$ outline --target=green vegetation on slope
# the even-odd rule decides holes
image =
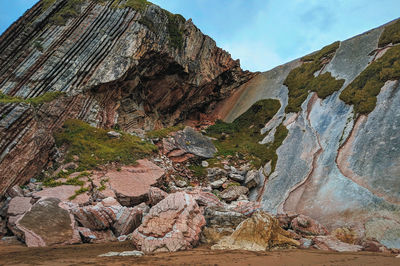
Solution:
[[[122,133],[121,139],[111,138],[107,135],[107,130],[93,127],[82,121],[73,119],[66,121],[61,131],[54,135],[57,146],[67,145],[68,149],[66,157],[66,162],[72,162],[74,154],[79,157],[79,167],[77,171],[96,168],[99,165],[103,165],[112,162],[118,162],[122,164],[132,164],[137,160],[148,156],[157,150],[156,146],[142,140],[138,137]]]
[[[397,44],[400,43],[400,20],[399,20],[394,23],[390,25],[385,27],[384,31],[381,36],[379,42],[379,47],[383,47],[391,43],[393,44]]]
[[[20,97],[18,97],[6,95],[0,92],[0,103],[25,103],[30,104],[34,106],[37,106],[44,103],[53,101],[54,100],[63,95],[65,95],[65,93],[61,92],[47,92],[41,96],[36,97],[27,99],[24,99]]]
[[[377,100],[376,96],[378,95],[381,89],[387,81],[400,79],[400,46],[396,46],[391,48],[380,58],[372,63],[341,93],[340,97],[345,103],[354,105],[354,112],[357,114],[367,114],[374,110]]]
[[[284,82],[284,85],[288,86],[289,94],[288,106],[287,106],[285,112],[297,112],[301,110],[301,105],[307,98],[309,91],[315,91],[320,98],[325,98],[341,88],[344,84],[344,80],[337,80],[332,77],[330,73],[326,73],[317,77],[314,76],[314,73],[321,69],[326,62],[327,61],[331,60],[339,46],[340,42],[336,42],[325,47],[319,51],[311,55],[302,58],[303,64],[299,67],[292,70]]]
[[[167,137],[170,133],[178,131],[184,129],[184,126],[182,125],[176,125],[176,126],[165,128],[148,132],[146,134],[147,137],[153,139],[159,138],[160,139]]]
[[[168,19],[167,28],[169,36],[169,40],[171,47],[175,48],[176,49],[181,49],[183,46],[184,39],[183,34],[182,24],[186,21],[184,17],[182,15],[178,14],[173,14],[165,10],[166,15],[167,13]]]
[[[216,138],[214,144],[218,150],[216,156],[225,156],[238,154],[251,162],[256,167],[262,166],[269,161],[272,161],[272,167],[275,167],[277,160],[276,150],[282,143],[286,137],[288,132],[285,126],[281,125],[277,127],[274,142],[266,145],[260,144],[258,143],[264,138],[260,133],[260,131],[271,118],[277,113],[281,106],[279,101],[274,99],[260,100],[232,123],[226,123],[221,121],[217,121],[216,124],[207,129],[207,134],[212,137]]]

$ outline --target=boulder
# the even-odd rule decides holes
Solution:
[[[120,171],[116,170],[109,170],[105,175],[109,180],[109,184],[115,193],[117,198],[121,205],[129,207],[148,201],[148,193],[151,187],[160,182],[164,175],[164,170],[147,160],[138,160],[136,166],[126,166],[121,168]]]
[[[174,137],[175,143],[179,148],[188,152],[194,155],[204,158],[212,158],[217,151],[211,140],[200,133],[196,131],[190,127],[185,127],[183,131],[177,132]]]
[[[252,171],[247,172],[246,177],[244,181],[244,186],[245,186],[250,189],[251,188],[257,187],[260,183],[260,180],[259,171],[255,170],[250,170]]]
[[[104,198],[101,202],[101,203],[104,207],[121,206],[120,204],[115,198],[111,197],[106,197],[108,198]]]
[[[201,165],[203,166],[201,167],[207,168],[209,165],[210,164],[206,161],[202,161]]]
[[[207,176],[210,180],[214,180],[226,177],[228,174],[226,170],[216,167],[214,168],[207,168]]]
[[[144,219],[142,224],[136,229],[132,235],[132,241],[137,248],[145,253],[185,250],[195,247],[198,242],[202,228],[205,224],[205,220],[198,205],[193,197],[184,192],[178,192],[170,195],[151,208],[149,214]]]
[[[357,252],[362,250],[363,248],[362,246],[345,243],[330,235],[331,236],[318,236],[313,238],[314,246],[318,249],[327,251],[348,252]]]
[[[241,183],[245,181],[245,176],[243,175],[238,174],[234,173],[230,173],[229,176],[229,178],[240,183]]]
[[[261,209],[261,204],[258,202],[257,202],[245,200],[243,201],[239,201],[233,202],[229,205],[227,207],[229,210],[240,213],[248,217],[249,217],[256,211]]]
[[[12,198],[19,196],[17,197],[23,197],[24,195],[23,191],[20,186],[16,185],[14,186],[7,191],[7,194]]]
[[[87,228],[82,227],[78,227],[78,230],[82,239],[84,243],[104,243],[117,241],[117,238],[116,238],[111,230],[99,231],[93,231]]]
[[[32,198],[28,197],[20,197],[19,196],[12,198],[11,201],[10,200],[8,208],[7,213],[9,216],[14,216],[23,214],[28,211],[31,207],[32,206],[31,202]]]
[[[332,231],[331,235],[332,235],[341,241],[345,243],[352,244],[357,244],[355,243],[359,242],[359,238],[357,234],[354,230],[347,228],[338,228],[333,231]]]
[[[309,217],[304,215],[300,215],[298,216],[292,220],[291,225],[292,228],[296,233],[307,236],[314,235],[324,235],[328,234],[328,230],[322,225],[317,221],[316,221]]]
[[[81,188],[80,186],[62,185],[61,186],[46,188],[38,192],[33,193],[32,197],[35,198],[57,198],[61,201],[70,201],[75,203],[84,205],[89,203],[90,197],[86,194],[81,194],[75,197],[75,199],[71,200],[69,199],[76,194],[74,193]]]
[[[289,234],[279,226],[279,221],[267,213],[259,211],[254,213],[252,217],[247,219],[240,224],[238,226],[231,236],[222,238],[217,244],[212,246],[212,249],[239,249],[255,251],[264,251],[279,248],[285,248],[296,247],[300,245],[300,242],[290,238]]]
[[[149,211],[149,207],[144,203],[141,204],[132,208],[123,207],[119,210],[117,214],[117,218],[112,227],[114,231],[117,236],[126,235],[130,234],[131,233],[137,228],[138,228],[142,221],[142,219]]]
[[[108,134],[107,135],[108,137],[118,139],[122,136],[121,133],[119,133],[115,131],[110,131],[106,133]]]
[[[212,207],[222,207],[226,205],[224,203],[220,201],[218,197],[212,193],[200,190],[201,189],[194,189],[196,190],[186,192],[189,194],[193,197],[199,206]]]
[[[41,200],[40,200],[32,206],[30,210],[20,217],[15,223],[16,228],[20,231],[20,234],[28,247],[34,247],[58,245],[80,243],[81,239],[75,225],[75,221],[68,211],[61,206],[63,206],[61,202],[58,198],[46,198]]]
[[[222,187],[222,186],[227,180],[228,179],[224,177],[224,178],[219,179],[212,182],[210,184],[213,189],[217,189]]]
[[[249,191],[247,187],[241,186],[231,186],[229,187],[223,191],[222,191],[220,195],[221,199],[226,201],[229,202],[233,201],[239,198],[239,196],[247,194]]]
[[[160,189],[155,187],[151,187],[149,190],[148,194],[149,202],[150,205],[153,206],[155,205],[168,196],[168,193]]]

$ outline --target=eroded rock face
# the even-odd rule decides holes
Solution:
[[[232,235],[221,239],[216,245],[212,246],[212,249],[239,249],[255,251],[264,251],[276,248],[281,248],[296,247],[301,244],[297,241],[290,238],[290,234],[284,230],[279,225],[279,221],[268,214],[260,211],[253,214],[252,217],[247,219],[240,224],[232,234]]]
[[[327,251],[349,252],[355,252],[360,251],[364,248],[363,247],[358,245],[354,245],[342,242],[336,238],[332,236],[318,236],[313,238],[314,245],[319,249]]]
[[[145,253],[162,252],[169,252],[189,249],[195,247],[198,243],[202,227],[205,225],[205,220],[194,198],[184,192],[178,192],[170,195],[150,209],[149,213],[144,219],[142,225],[133,232],[132,239],[133,243],[137,248]]]
[[[61,200],[54,198],[46,198],[35,203],[30,210],[20,217],[16,222],[16,228],[22,233],[20,233],[25,242],[28,247],[34,247],[49,246],[63,244],[73,244],[80,243],[81,239],[77,230],[75,223],[75,221],[69,211],[61,207]]]
[[[50,18],[56,16],[67,0],[53,2],[46,10],[42,10],[42,0],[28,11],[0,37],[0,91],[5,94],[25,98],[40,96],[50,91],[66,92],[66,96],[61,96],[50,103],[35,105],[24,103],[0,103],[0,195],[16,184],[21,185],[41,171],[54,153],[54,140],[51,134],[69,118],[78,118],[96,126],[110,128],[117,124],[124,131],[137,133],[186,120],[199,120],[200,116],[213,108],[217,102],[231,94],[240,85],[254,75],[240,70],[239,61],[234,61],[228,53],[217,47],[215,42],[196,28],[190,20],[176,19],[182,39],[181,45],[171,44],[168,29],[169,17],[167,13],[154,4],[139,12],[131,8],[121,8],[86,0],[78,9],[78,15],[67,20],[65,26],[55,25]]]
[[[326,235],[329,231],[322,225],[319,222],[314,220],[309,217],[302,215],[300,215],[298,216],[292,220],[291,225],[292,229],[297,233],[303,235]]]
[[[400,214],[399,173],[400,149],[398,149],[400,137],[400,122],[398,114],[400,99],[399,81],[388,81],[383,88],[375,88],[380,91],[375,109],[366,116],[362,115],[355,119],[353,108],[339,99],[340,92],[348,85],[374,60],[380,55],[382,49],[378,49],[378,42],[383,30],[383,26],[342,42],[331,61],[327,61],[320,73],[330,72],[337,79],[344,79],[345,83],[339,92],[334,93],[322,100],[314,93],[310,93],[298,113],[284,113],[288,102],[288,88],[283,84],[289,73],[301,64],[301,60],[296,60],[267,72],[258,75],[241,87],[237,94],[224,101],[217,111],[227,122],[231,122],[261,99],[279,99],[282,107],[262,131],[267,142],[269,134],[281,123],[288,129],[288,136],[277,150],[278,160],[274,170],[251,194],[251,198],[260,200],[263,209],[272,214],[292,213],[303,214],[317,220],[330,231],[342,227],[352,227],[361,238],[372,238],[391,248],[400,248]]]

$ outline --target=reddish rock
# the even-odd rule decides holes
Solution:
[[[179,192],[171,194],[152,208],[149,213],[144,219],[142,225],[133,232],[132,236],[132,240],[136,248],[146,253],[159,252],[171,252],[181,250],[186,250],[195,247],[198,243],[202,227],[206,224],[204,217],[201,213],[200,209],[194,198],[188,194],[183,192]]]
[[[356,252],[360,251],[364,248],[363,247],[358,245],[354,245],[342,242],[333,236],[318,236],[313,238],[314,246],[318,249],[328,251],[349,252]]]
[[[60,200],[61,201],[68,201],[71,196],[75,195],[75,191],[81,189],[79,188],[81,187],[77,186],[61,185],[63,186],[59,186],[50,188],[45,188],[41,191],[34,193],[33,196],[35,198],[56,198]]]
[[[1,238],[6,235],[7,231],[7,224],[5,220],[1,217],[0,218],[0,238]]]
[[[117,239],[114,235],[111,230],[101,231],[93,231],[87,228],[81,227],[79,227],[78,230],[81,236],[84,243],[104,243],[117,241]]]
[[[36,247],[80,243],[81,239],[75,225],[75,221],[68,211],[60,206],[60,200],[56,198],[45,198],[34,204],[31,209],[17,220],[15,224],[25,242],[28,247]]]
[[[148,193],[151,187],[158,183],[164,175],[164,170],[147,160],[137,160],[138,165],[122,167],[121,171],[113,170],[108,171],[106,175],[108,177],[110,186],[115,193],[119,202],[125,206],[134,206],[144,202],[148,201]]]
[[[7,214],[13,216],[24,214],[26,212],[30,209],[32,205],[31,202],[32,198],[28,197],[21,197],[17,196],[19,197],[14,197],[9,203]]]
[[[100,204],[94,206],[79,207],[71,209],[71,211],[75,217],[76,220],[84,227],[93,230],[106,230],[110,228],[116,219],[116,215],[113,209],[104,206]]]
[[[297,233],[303,235],[324,235],[328,234],[328,230],[322,225],[318,222],[309,217],[308,217],[304,215],[300,215],[298,216],[292,220],[291,225],[292,229]]]
[[[149,190],[148,194],[149,200],[149,204],[153,206],[155,205],[168,196],[168,193],[167,193],[160,189],[155,187],[151,187]]]
[[[196,201],[199,206],[212,207],[224,207],[225,205],[225,203],[221,202],[218,197],[213,194],[209,192],[201,191],[200,189],[196,189],[196,190],[188,192],[187,193],[191,195]]]
[[[121,206],[120,204],[115,198],[111,197],[108,197],[104,199],[101,202],[101,203],[104,207]]]
[[[363,248],[364,251],[373,252],[381,252],[390,253],[390,251],[384,246],[375,240],[369,239],[365,239],[367,240],[362,241],[362,243],[360,244]]]
[[[296,216],[290,216],[287,214],[278,214],[274,217],[279,220],[280,224],[280,226],[284,229],[289,229],[292,221]]]
[[[229,210],[237,212],[249,217],[256,211],[261,209],[261,205],[259,202],[247,201],[238,201],[228,206],[228,208]]]
[[[131,233],[137,228],[138,228],[141,223],[144,214],[148,212],[148,206],[143,203],[133,208],[122,207],[119,211],[117,215],[118,218],[112,226],[117,236],[126,235],[130,234]]]

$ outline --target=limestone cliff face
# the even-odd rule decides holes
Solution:
[[[191,119],[196,119],[213,109],[215,103],[226,97],[254,74],[241,71],[239,62],[232,59],[229,54],[216,46],[215,42],[183,17],[172,14],[156,6],[138,1],[57,0],[39,2],[5,32],[0,38],[0,91],[12,100],[0,102],[0,196],[12,185],[22,184],[40,172],[54,152],[52,132],[60,127],[67,118],[78,118],[98,127],[110,128],[117,125],[127,132],[139,132]],[[48,103],[31,104],[21,99],[35,99],[55,91],[66,93]]]
[[[219,115],[227,121],[232,121],[260,99],[279,99],[282,105],[281,109],[262,131],[267,137],[282,121],[289,131],[287,138],[277,150],[278,160],[275,171],[268,176],[263,185],[258,188],[258,198],[266,211],[274,213],[291,212],[300,213],[313,217],[331,229],[339,227],[351,227],[363,237],[375,238],[387,247],[400,248],[400,85],[398,78],[393,78],[385,83],[383,87],[379,87],[376,106],[369,114],[356,115],[353,106],[345,104],[339,97],[344,89],[370,65],[392,49],[398,49],[396,44],[378,48],[378,42],[385,27],[381,27],[342,42],[332,58],[325,61],[319,74],[329,72],[337,79],[344,79],[344,84],[340,89],[324,99],[319,98],[315,92],[309,92],[298,113],[285,113],[285,109],[288,104],[288,88],[284,83],[290,72],[301,65],[306,63],[299,59],[261,74],[242,86],[239,91],[218,108]],[[396,56],[393,60],[398,62],[400,58]]]

